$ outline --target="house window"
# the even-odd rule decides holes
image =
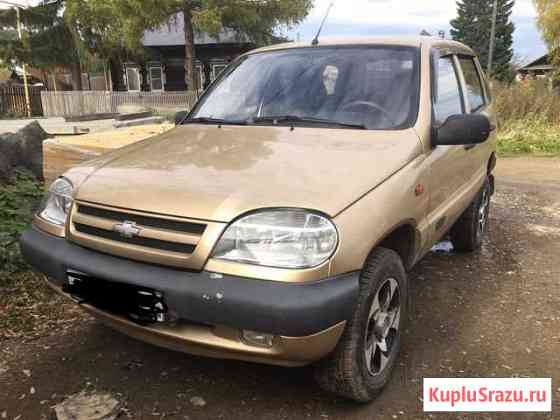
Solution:
[[[151,91],[163,91],[164,89],[163,72],[161,66],[156,66],[158,67],[150,67],[150,85]]]
[[[126,69],[127,83],[128,87],[128,91],[135,92],[139,92],[141,87],[141,82],[139,68],[135,67],[127,67]]]
[[[205,79],[203,68],[203,67],[199,65],[194,67],[194,75],[193,79],[194,79],[196,85],[195,89],[198,90],[202,89],[204,85]]]

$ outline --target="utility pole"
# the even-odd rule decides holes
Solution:
[[[488,61],[487,72],[488,77],[490,77],[492,71],[495,40],[496,32],[497,14],[498,0],[494,0],[493,5],[493,10],[491,30]]]

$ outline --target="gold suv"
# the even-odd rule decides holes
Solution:
[[[488,84],[472,49],[455,42],[424,37],[322,41],[318,44],[284,44],[253,51],[238,58],[220,76],[173,130],[73,168],[52,184],[31,228],[20,240],[25,259],[46,275],[53,287],[114,328],[140,340],[192,354],[289,366],[316,364],[316,379],[325,389],[358,401],[370,401],[386,384],[395,365],[407,316],[407,271],[447,234],[458,252],[477,250],[487,228],[495,160],[493,101]]]

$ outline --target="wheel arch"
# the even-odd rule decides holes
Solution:
[[[370,252],[379,247],[390,249],[396,252],[400,256],[406,271],[412,268],[418,246],[419,234],[416,228],[416,223],[412,220],[407,220],[398,224],[388,231],[386,235],[379,241],[375,245]]]

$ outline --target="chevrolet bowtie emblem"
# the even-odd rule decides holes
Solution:
[[[121,237],[129,239],[133,238],[139,235],[141,229],[137,227],[136,222],[124,221],[123,223],[117,224],[113,226],[113,231],[119,233]]]

